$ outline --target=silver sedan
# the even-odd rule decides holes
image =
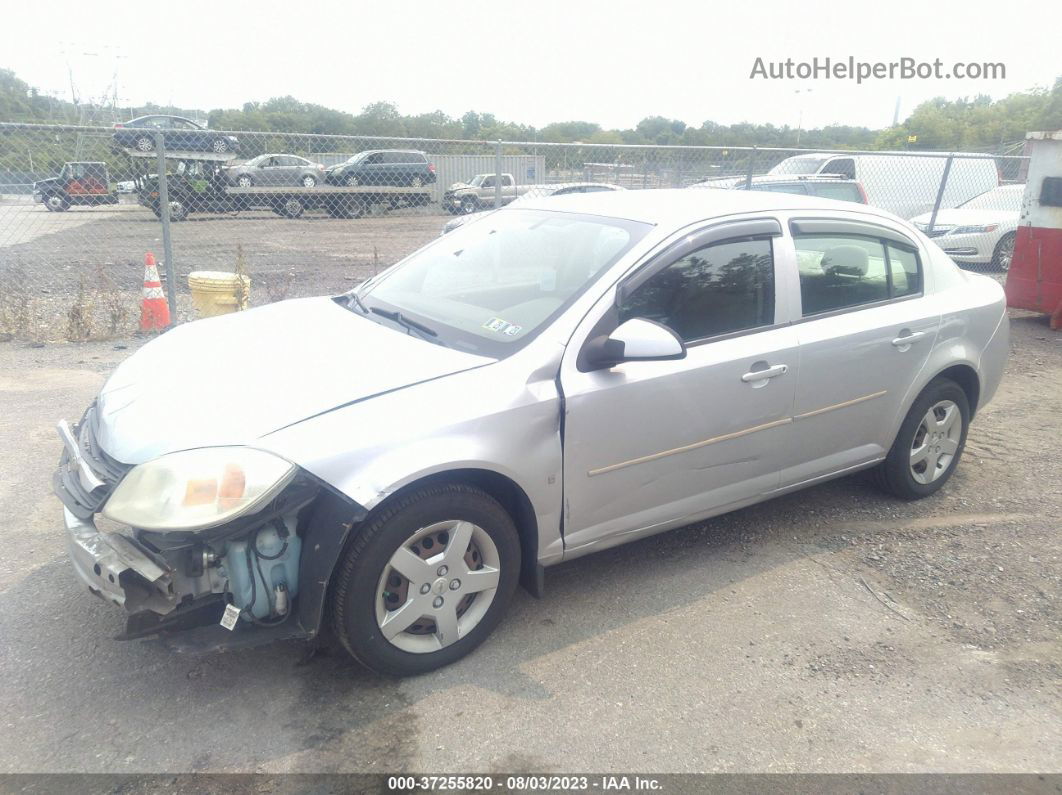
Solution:
[[[56,478],[75,572],[89,590],[129,612],[126,637],[183,634],[185,647],[318,635],[327,623],[351,655],[375,670],[402,675],[427,671],[467,655],[498,626],[518,582],[538,594],[549,566],[867,468],[898,499],[927,498],[946,484],[958,465],[971,421],[996,392],[1008,353],[1008,324],[1001,287],[992,279],[964,272],[915,227],[882,211],[829,200],[774,193],[676,190],[607,192],[540,199],[496,212],[447,234],[345,295],[288,301],[179,327],[146,345],[118,367],[78,424],[59,423],[64,448]]]
[[[324,182],[324,166],[297,155],[283,154],[263,154],[240,165],[224,169],[224,175],[227,183],[240,187],[281,186],[296,186],[311,188]]]

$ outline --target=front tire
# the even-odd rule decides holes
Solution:
[[[223,138],[215,138],[211,144],[212,152],[219,154],[223,154],[228,153],[230,149],[229,142]]]
[[[253,186],[254,182],[252,178],[248,175],[240,175],[237,180],[237,186],[241,188],[248,188]]]
[[[878,483],[885,490],[902,499],[915,500],[930,496],[941,488],[953,474],[964,450],[970,419],[970,408],[966,393],[957,383],[945,378],[938,378],[929,384],[914,402],[901,427],[886,459],[877,470]]]
[[[44,202],[45,206],[49,211],[56,212],[62,212],[66,210],[70,207],[70,202],[65,196],[54,194],[45,198]]]
[[[520,546],[517,531],[509,514],[488,494],[471,486],[452,484],[419,488],[386,507],[360,528],[339,566],[332,606],[333,627],[339,640],[352,656],[378,673],[404,676],[427,672],[456,661],[480,645],[502,619],[517,584],[520,568]]]
[[[343,184],[348,187],[356,187],[361,184],[359,178],[353,174],[348,174],[344,179]]]
[[[1002,236],[995,246],[991,263],[994,268],[1005,273],[1008,272],[1013,258],[1016,237],[1016,233],[1012,232]]]
[[[460,211],[464,214],[473,214],[479,210],[479,204],[476,198],[468,197],[461,200],[460,205]]]

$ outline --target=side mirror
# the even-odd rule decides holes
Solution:
[[[628,361],[676,360],[686,357],[686,346],[673,330],[662,324],[643,318],[633,318],[623,323],[606,337],[602,336],[588,342],[585,360],[591,369],[603,369]]]

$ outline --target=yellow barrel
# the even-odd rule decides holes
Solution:
[[[210,271],[196,271],[189,274],[188,281],[191,292],[193,304],[199,317],[210,317],[234,312],[248,307],[251,282],[249,277],[228,272]]]

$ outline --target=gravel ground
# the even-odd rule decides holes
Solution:
[[[98,207],[75,207],[62,214],[24,203],[0,205],[0,333],[38,342],[81,338],[70,331],[69,315],[75,303],[82,305],[93,337],[123,336],[135,330],[144,272],[144,253],[152,251],[161,264],[164,255],[160,224],[150,211],[135,204]],[[256,305],[285,298],[343,292],[438,236],[444,223],[452,217],[437,206],[406,208],[359,219],[334,219],[316,211],[297,219],[284,218],[267,211],[252,211],[231,215],[195,215],[171,226],[180,318],[191,318],[186,276],[193,270],[233,271],[240,251],[252,281],[251,302]],[[20,305],[25,305],[24,319],[19,316]],[[121,318],[113,322],[114,307]]]
[[[862,476],[853,476],[549,570],[542,600],[520,592],[503,627],[473,656],[434,674],[401,681],[375,676],[331,652],[305,663],[299,643],[203,656],[177,655],[149,642],[120,643],[110,638],[123,627],[120,612],[82,592],[64,558],[59,506],[48,488],[59,450],[52,423],[59,417],[75,418],[134,342],[46,345],[0,344],[0,450],[4,461],[0,504],[9,519],[0,532],[0,772],[315,772],[448,771],[969,772],[1062,771],[1062,536],[1062,457],[1059,453],[1062,334],[1049,331],[1043,317],[1013,316],[1013,354],[1000,393],[975,419],[963,463],[940,495],[912,504],[879,495]]]

